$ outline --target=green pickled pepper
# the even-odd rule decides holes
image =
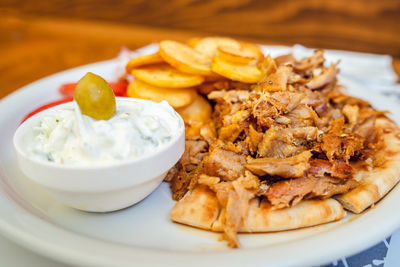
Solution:
[[[74,99],[78,104],[81,110],[82,114],[89,116],[97,120],[107,120],[114,116],[116,112],[116,101],[114,93],[112,89],[108,83],[101,77],[95,74],[89,72],[79,80],[76,86],[74,93]]]

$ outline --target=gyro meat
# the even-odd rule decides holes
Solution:
[[[370,168],[381,165],[386,160],[375,153],[383,144],[381,131],[377,131],[376,120],[386,113],[375,111],[366,101],[345,95],[342,86],[338,85],[336,77],[339,71],[336,63],[326,67],[322,50],[317,50],[312,57],[296,60],[291,54],[274,59],[270,57],[257,57],[258,64],[251,58],[233,59],[234,54],[217,59],[222,60],[229,59],[233,62],[221,62],[230,67],[242,64],[250,64],[252,70],[258,66],[263,76],[258,82],[250,83],[243,78],[238,81],[222,80],[201,85],[200,92],[207,93],[207,98],[212,107],[211,120],[201,125],[198,136],[187,138],[187,150],[181,160],[168,176],[170,181],[174,199],[178,199],[198,186],[210,188],[219,204],[220,212],[215,228],[224,231],[224,236],[232,247],[240,247],[237,234],[245,225],[249,211],[260,203],[267,210],[275,210],[295,206],[302,200],[315,199],[325,199],[335,195],[345,193],[359,185],[354,176],[356,166]],[[220,69],[220,75],[229,69]],[[236,70],[243,69],[240,65]]]
[[[262,176],[267,174],[273,176],[279,176],[284,178],[297,177],[301,177],[304,173],[310,166],[309,161],[312,155],[310,151],[305,151],[295,156],[284,158],[257,158],[259,159],[248,158],[246,168],[252,172],[257,175]]]

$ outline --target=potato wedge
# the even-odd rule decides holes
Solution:
[[[126,73],[131,73],[132,69],[135,68],[147,65],[148,65],[165,62],[158,52],[151,54],[137,57],[130,59],[126,66]]]
[[[185,123],[189,124],[189,125],[197,123],[205,123],[211,120],[211,115],[212,109],[210,103],[203,97],[197,94],[197,95],[194,100],[191,104],[185,107],[176,109],[176,110],[182,117]]]
[[[166,40],[159,43],[160,50],[160,54],[163,59],[172,66],[183,72],[191,74],[202,75],[212,75],[213,73],[211,69],[211,60],[206,56],[200,53],[188,46],[184,44],[174,41]]]
[[[195,99],[197,95],[196,89],[191,88],[185,88],[177,89],[157,87],[138,80],[139,79],[135,79],[128,85],[127,96],[132,97],[146,99],[151,100],[156,102],[160,102],[165,99],[172,107],[176,108],[180,108],[188,105],[192,103]]]
[[[256,83],[261,80],[262,76],[262,72],[258,69],[256,65],[248,65],[236,64],[229,62],[225,61],[218,57],[213,60],[212,66],[212,70],[217,73],[232,80],[247,83]]]
[[[217,54],[217,49],[219,46],[223,46],[228,47],[239,49],[240,47],[240,42],[237,41],[231,38],[223,37],[204,37],[206,38],[201,38],[193,39],[189,42],[193,47],[195,50],[211,58],[215,57]]]
[[[191,74],[184,73],[174,68],[167,64],[157,64],[133,69],[131,73],[138,79],[149,84],[160,87],[175,88],[185,88],[195,86],[202,84],[205,79],[203,76]]]

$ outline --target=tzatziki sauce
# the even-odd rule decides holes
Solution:
[[[45,161],[68,165],[100,165],[106,163],[119,162],[125,160],[139,158],[145,155],[150,154],[169,143],[177,135],[183,126],[179,116],[166,101],[159,102],[126,100],[117,99],[117,105],[116,114],[108,120],[96,120],[88,116],[83,115],[75,101],[72,106],[64,107],[42,117],[37,126],[33,128],[33,137],[28,145],[27,149],[30,156]]]

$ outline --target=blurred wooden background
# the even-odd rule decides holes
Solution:
[[[88,63],[115,57],[122,45],[134,49],[161,39],[170,38],[182,41],[193,36],[212,35],[224,35],[267,44],[290,44],[299,43],[310,47],[331,48],[389,54],[396,58],[394,66],[399,70],[400,46],[400,0],[264,0],[175,0],[171,1],[141,0],[115,0],[111,1],[91,0],[61,0],[47,1],[25,0],[15,1],[0,0],[0,79],[2,83],[0,90],[0,98],[25,84],[55,72]]]

